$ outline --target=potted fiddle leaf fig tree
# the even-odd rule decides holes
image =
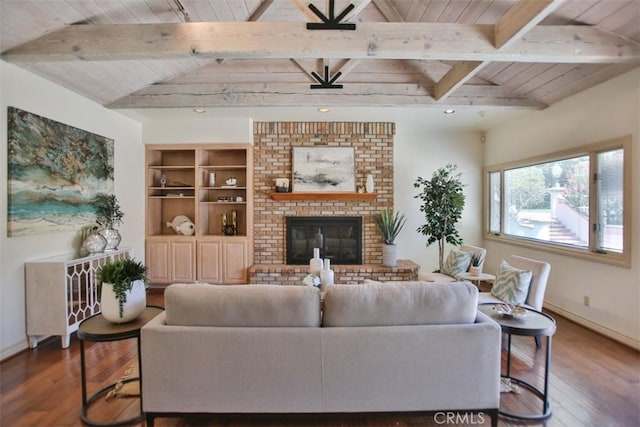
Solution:
[[[457,166],[449,163],[434,172],[430,180],[418,177],[414,184],[414,188],[421,188],[420,193],[414,197],[422,201],[420,211],[424,213],[426,222],[416,230],[428,237],[426,247],[437,242],[439,251],[439,271],[442,271],[445,247],[445,242],[457,246],[464,242],[455,226],[461,218],[465,203],[464,186],[461,180],[461,175],[457,170]]]
[[[123,323],[134,320],[143,312],[146,306],[146,294],[147,268],[139,261],[129,258],[110,261],[98,268],[97,275],[99,286],[98,290],[101,297],[101,313],[108,320],[115,323]]]
[[[387,267],[395,267],[397,263],[397,249],[395,245],[395,240],[398,235],[406,223],[406,219],[404,215],[390,210],[384,210],[374,215],[374,221],[384,241],[383,250],[383,265]]]

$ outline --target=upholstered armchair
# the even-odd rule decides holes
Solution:
[[[533,259],[515,255],[511,255],[506,260],[510,267],[521,270],[530,270],[532,273],[527,295],[523,305],[534,310],[541,311],[543,306],[543,302],[551,267],[549,263]],[[495,296],[490,292],[479,292],[479,304],[494,303],[503,303],[504,301]],[[537,337],[536,342],[537,347],[540,348],[540,339]],[[499,279],[497,276],[496,281]]]
[[[424,281],[437,283],[441,283],[452,282],[458,280],[453,276],[440,272],[438,273],[419,273],[419,280]],[[482,272],[482,266],[483,266],[485,257],[487,252],[485,248],[478,247],[464,244],[460,246],[459,251],[463,252],[472,253],[480,256],[482,260],[480,266]]]

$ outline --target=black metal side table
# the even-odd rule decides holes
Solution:
[[[542,401],[542,410],[540,414],[523,415],[510,413],[503,411],[499,411],[499,415],[515,419],[533,421],[547,420],[551,415],[548,389],[551,358],[551,339],[556,330],[556,321],[550,316],[541,312],[526,308],[526,316],[518,318],[504,316],[498,312],[496,304],[481,304],[478,309],[493,319],[501,326],[502,332],[508,334],[507,360],[506,375],[501,376],[511,382],[520,385],[529,390]],[[523,380],[511,376],[511,343],[512,335],[538,337],[546,336],[546,348],[544,378],[544,383],[543,390],[538,389],[537,387]]]
[[[117,324],[108,321],[100,314],[95,315],[83,321],[79,326],[77,334],[80,344],[81,368],[82,406],[80,418],[86,424],[94,426],[117,426],[129,424],[143,420],[144,416],[142,405],[141,343],[140,338],[140,329],[148,322],[162,312],[164,308],[153,306],[147,306],[142,314],[135,320],[127,323]],[[96,342],[109,342],[122,340],[136,337],[137,341],[138,364],[140,373],[138,378],[128,378],[125,382],[140,380],[140,414],[132,418],[110,423],[105,423],[93,421],[88,417],[87,412],[90,406],[96,399],[112,390],[116,385],[115,383],[105,386],[87,398],[86,373],[85,350],[85,341]]]

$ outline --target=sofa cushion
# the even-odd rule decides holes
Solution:
[[[497,272],[495,281],[491,289],[491,294],[496,297],[505,302],[513,304],[521,305],[526,301],[532,277],[532,270],[516,269],[503,260],[501,265]]]
[[[336,285],[326,291],[324,298],[323,326],[335,327],[443,324],[474,323],[476,318],[478,291],[475,286],[467,282],[455,282],[446,284],[394,283],[387,283],[382,284]]]
[[[165,309],[167,325],[198,326],[245,327],[317,327],[321,325],[320,306],[320,292],[316,287],[268,285],[220,285],[198,284],[172,284],[165,289]]]

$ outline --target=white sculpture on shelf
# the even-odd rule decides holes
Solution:
[[[195,230],[194,224],[187,216],[183,215],[177,215],[171,222],[167,222],[167,227],[173,229],[177,234],[189,236],[194,234]]]

